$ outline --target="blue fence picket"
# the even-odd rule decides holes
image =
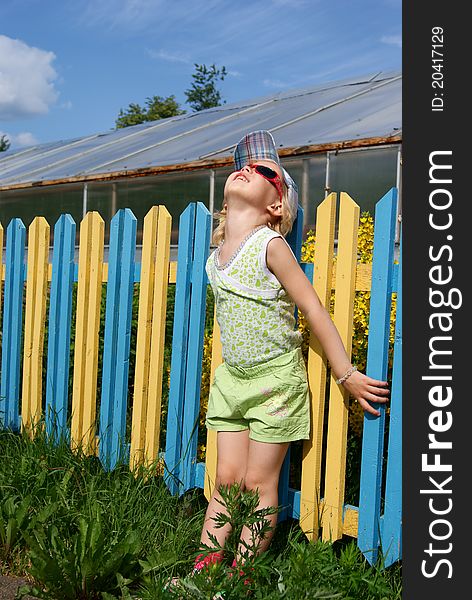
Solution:
[[[390,410],[388,451],[388,457],[386,477],[385,502],[381,536],[381,543],[383,551],[384,567],[389,566],[401,558],[402,552],[401,546],[402,542],[401,530],[402,522],[402,248],[400,244],[400,252],[397,285],[397,296],[393,368]]]
[[[394,236],[396,219],[397,189],[393,188],[376,204],[375,213],[374,241],[367,363],[367,373],[370,377],[380,380],[386,380],[388,367],[388,354],[393,267]],[[381,414],[378,418],[365,412],[364,420],[360,488],[358,535],[358,545],[368,561],[373,564],[377,559],[380,536],[380,512],[383,454],[383,444],[385,421],[385,405],[376,405]]]
[[[303,235],[303,226],[304,212],[303,208],[299,205],[297,212],[297,216],[294,222],[291,230],[286,239],[292,250],[299,263],[301,259],[301,251]]]
[[[25,249],[26,229],[21,219],[12,219],[7,227],[6,244],[6,267],[4,293],[1,374],[0,393],[0,421],[4,428],[18,431],[20,427],[19,403],[20,387],[20,363],[22,339],[23,300],[25,274],[25,265],[24,261]]]
[[[278,521],[280,522],[286,519],[291,515],[292,509],[290,505],[289,492],[290,460],[290,445],[282,465],[279,479],[278,492],[279,503],[281,510],[278,516]],[[300,262],[301,256],[301,250],[303,234],[303,218],[304,212],[301,206],[298,206],[297,216],[293,224],[291,232],[287,235],[287,241],[291,248],[298,262]],[[298,311],[296,307],[295,312],[295,317],[298,318]]]
[[[128,392],[129,363],[134,272],[134,262],[136,247],[136,231],[137,221],[131,210],[126,208],[118,211],[111,221],[104,337],[104,346],[100,411],[99,455],[103,466],[107,469],[113,469],[118,463],[127,459],[125,442],[126,432],[126,419]]]
[[[185,392],[182,432],[181,465],[182,469],[180,478],[182,482],[181,493],[195,486],[200,406],[200,398],[202,367],[203,343],[206,309],[207,277],[205,267],[208,256],[211,230],[211,214],[201,202],[197,203],[191,294],[188,345],[186,367]]]
[[[48,341],[46,387],[46,429],[48,436],[57,441],[61,438],[70,438],[66,425],[68,409],[68,395],[72,300],[72,290],[74,278],[74,259],[76,228],[76,224],[70,214],[64,214],[59,217],[54,229],[54,240],[48,326]]]
[[[182,430],[181,424],[182,420],[185,388],[185,381],[190,302],[190,295],[195,229],[196,207],[195,203],[190,203],[180,216],[179,225],[179,235],[174,310],[171,363],[167,421],[165,458],[165,479],[167,487],[172,494],[176,494],[179,490],[179,482],[181,442]]]

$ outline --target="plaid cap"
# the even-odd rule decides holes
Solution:
[[[249,133],[240,140],[236,146],[234,153],[234,161],[236,170],[239,170],[248,164],[256,160],[267,160],[272,161],[281,167],[285,183],[288,190],[288,201],[292,224],[296,217],[298,206],[298,190],[297,186],[289,174],[282,166],[277,151],[274,139],[271,133],[266,130],[260,130]]]

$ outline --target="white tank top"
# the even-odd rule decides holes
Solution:
[[[275,237],[285,238],[265,225],[253,231],[226,265],[220,265],[218,261],[219,249],[215,250],[207,259],[206,270],[215,297],[216,307],[216,317],[220,327],[223,358],[229,365],[247,367],[262,363],[301,346],[302,334],[295,328],[294,303],[273,273],[267,268],[266,255],[268,242]]]

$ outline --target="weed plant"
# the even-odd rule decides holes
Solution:
[[[105,471],[97,458],[71,451],[67,442],[51,443],[40,430],[32,441],[27,435],[3,431],[0,435],[0,574],[26,577],[30,582],[21,593],[52,600],[123,599],[157,600],[164,598],[212,599],[218,591],[226,599],[232,598],[287,599],[329,598],[369,600],[401,599],[401,565],[395,565],[386,569],[368,564],[351,539],[334,543],[308,542],[296,521],[287,520],[277,525],[269,551],[260,555],[254,555],[250,544],[242,574],[230,567],[238,541],[237,531],[244,523],[254,529],[254,542],[267,528],[263,518],[277,507],[260,512],[257,508],[257,493],[230,488],[223,494],[223,505],[217,523],[231,522],[235,532],[227,544],[224,562],[194,577],[188,577],[199,549],[200,533],[207,503],[201,490],[192,490],[179,497],[171,496],[156,467],[133,475],[125,464],[112,471]],[[185,582],[183,596],[165,587],[166,581],[175,576]]]

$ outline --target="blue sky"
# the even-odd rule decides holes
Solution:
[[[184,109],[189,110],[184,92],[191,85],[194,63],[227,67],[228,75],[220,85],[221,97],[229,103],[363,74],[401,69],[401,0],[257,0],[233,2],[216,0],[0,0],[0,135],[6,134],[14,148],[51,141],[74,138],[113,129],[120,109],[132,102],[144,104],[146,97],[174,95]]]

